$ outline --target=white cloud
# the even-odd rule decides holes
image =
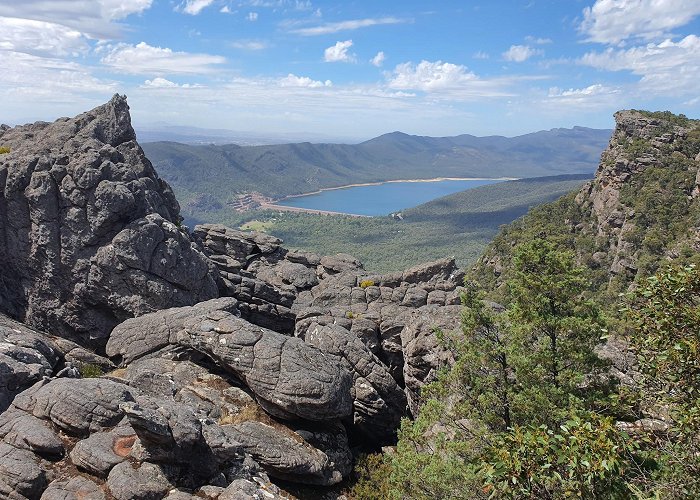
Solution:
[[[159,89],[178,88],[188,89],[195,88],[202,88],[202,86],[198,84],[178,84],[176,83],[161,77],[157,77],[152,80],[145,80],[144,84],[140,87],[143,88]]]
[[[107,53],[102,59],[102,63],[119,72],[131,74],[199,74],[212,72],[215,65],[226,63],[225,58],[213,55],[182,52],[175,52],[168,48],[154,47],[141,42],[135,46],[121,43],[113,46],[106,47]]]
[[[55,58],[41,57],[29,54],[11,51],[2,51],[3,64],[12,71],[0,71],[0,93],[3,97],[3,113],[6,117],[14,112],[16,116],[28,116],[32,109],[40,109],[42,113],[51,113],[55,116],[68,113],[74,114],[102,102],[119,89],[116,82],[96,78],[89,69],[79,64]]]
[[[583,12],[584,18],[579,28],[582,33],[586,35],[588,41],[610,44],[618,44],[629,39],[657,40],[669,36],[669,31],[684,25],[700,14],[700,3],[696,0],[597,0],[592,7],[586,7]]]
[[[609,48],[602,52],[593,52],[585,54],[578,63],[599,69],[611,71],[628,71],[640,77],[639,84],[642,90],[656,94],[669,96],[671,91],[676,95],[700,94],[700,36],[690,35],[677,42],[666,40],[658,44],[650,43],[644,46],[635,47],[624,50]]]
[[[539,55],[543,53],[540,49],[533,49],[532,47],[524,45],[512,45],[507,51],[502,54],[503,58],[507,61],[516,62],[523,62],[535,55]]]
[[[197,15],[204,9],[212,4],[214,0],[185,0],[185,2],[179,5],[178,9],[187,14],[193,15]]]
[[[230,45],[235,49],[253,51],[263,50],[269,47],[269,43],[263,40],[258,40],[242,39],[233,41]]]
[[[329,34],[345,31],[354,30],[366,27],[378,25],[398,24],[410,22],[406,20],[393,17],[385,17],[383,18],[372,18],[344,21],[324,24],[324,25],[307,28],[303,28],[291,30],[292,33],[298,34],[304,36],[311,36]]]
[[[383,51],[379,51],[370,61],[373,65],[377,67],[381,67],[383,64],[385,60],[385,55]]]
[[[226,5],[222,7],[219,12],[222,13],[228,14],[232,14],[233,13],[228,5]]]
[[[477,77],[473,72],[469,72],[466,67],[441,61],[431,62],[423,60],[417,66],[410,62],[397,65],[393,73],[393,77],[389,82],[389,88],[400,89],[420,90],[425,92],[429,92],[441,89],[451,89],[458,88],[468,82],[476,81]]]
[[[473,54],[473,58],[481,60],[487,60],[490,58],[489,54],[483,51],[477,51],[477,52]]]
[[[301,77],[290,73],[287,77],[281,78],[279,81],[279,85],[282,87],[295,87],[312,88],[331,87],[333,82],[329,80],[321,81],[314,80],[308,77]]]
[[[251,21],[256,21],[258,18],[258,13],[256,12],[249,12],[247,16],[246,17],[247,20],[253,22]]]
[[[87,40],[81,32],[63,25],[42,21],[5,17],[0,17],[0,49],[37,54],[43,54],[60,56],[77,55],[88,50]]]
[[[553,43],[552,39],[548,38],[542,38],[530,36],[526,36],[525,39],[526,42],[538,45],[542,45],[549,44]]]
[[[352,40],[347,40],[345,41],[339,41],[333,46],[326,48],[324,52],[324,58],[325,62],[350,62],[354,61],[354,55],[347,53],[353,44]]]
[[[0,2],[0,16],[41,21],[74,29],[93,38],[104,39],[118,36],[122,27],[114,22],[125,18],[133,14],[138,14],[149,8],[153,0],[84,0],[76,1],[18,0]]]
[[[602,84],[594,84],[583,88],[577,88],[561,89],[557,87],[551,87],[548,92],[546,105],[557,107],[561,109],[565,107],[574,108],[590,111],[592,109],[605,109],[614,108],[622,106],[621,100],[624,96],[621,88],[607,86]]]
[[[512,90],[514,86],[524,81],[544,79],[540,76],[481,78],[464,66],[440,61],[432,62],[424,60],[417,64],[410,62],[400,64],[396,66],[393,72],[387,74],[387,87],[392,89],[424,92],[431,101],[472,101],[484,98],[511,97],[515,95]]]

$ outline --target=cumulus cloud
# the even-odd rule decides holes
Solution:
[[[168,89],[177,88],[187,89],[196,88],[202,88],[202,86],[198,84],[178,84],[176,83],[161,77],[157,77],[151,80],[145,80],[144,84],[140,86],[143,88],[160,89],[164,88]]]
[[[197,15],[204,9],[212,4],[214,0],[186,0],[184,3],[180,4],[178,9],[187,14],[192,15]]]
[[[667,95],[670,90],[680,95],[700,94],[700,36],[690,35],[677,42],[666,40],[657,44],[651,43],[644,46],[634,47],[627,49],[617,49],[609,48],[602,52],[592,52],[585,54],[578,63],[598,69],[612,71],[628,71],[641,77],[639,84],[643,90],[661,95]]]
[[[114,22],[144,11],[151,6],[153,0],[107,0],[73,1],[20,0],[16,1],[0,2],[0,16],[5,17],[26,19],[45,22],[77,30],[90,37],[100,39],[117,37],[123,27]]]
[[[385,55],[383,51],[379,51],[370,61],[370,63],[377,67],[381,67],[383,64],[385,60]]]
[[[8,50],[33,54],[41,54],[57,56],[77,55],[88,50],[87,40],[81,32],[63,25],[42,21],[5,17],[0,17],[0,50]]]
[[[507,51],[502,54],[503,58],[507,61],[516,62],[523,62],[532,57],[533,56],[542,54],[542,51],[538,49],[533,49],[532,47],[525,45],[512,45]]]
[[[683,26],[700,14],[700,3],[696,0],[597,0],[592,7],[586,7],[583,11],[583,20],[579,28],[580,32],[587,36],[587,41],[609,44],[618,44],[629,39],[658,40],[669,36],[670,30]]]
[[[329,23],[318,26],[291,30],[292,33],[304,36],[312,36],[336,33],[342,31],[354,30],[366,27],[378,25],[398,24],[408,22],[407,20],[394,17],[384,17],[382,18],[370,18]]]
[[[258,18],[258,13],[256,12],[249,12],[247,16],[246,17],[247,20],[253,22],[251,21],[256,21]]]
[[[199,74],[212,72],[215,65],[226,63],[225,57],[212,55],[172,51],[171,49],[151,46],[143,42],[136,45],[122,44],[106,47],[107,53],[100,61],[118,72],[133,74]]]
[[[333,46],[326,48],[324,52],[324,58],[325,62],[350,62],[354,61],[354,55],[347,52],[353,45],[352,40],[347,40],[345,41],[339,41]]]
[[[453,89],[461,86],[465,83],[477,80],[477,76],[472,72],[468,71],[466,67],[441,61],[431,62],[423,60],[419,64],[415,65],[410,62],[404,63],[397,65],[393,73],[393,77],[389,82],[389,88],[402,89],[419,90],[427,92],[442,89],[452,88]]]
[[[296,87],[311,88],[332,87],[332,81],[330,80],[320,81],[314,80],[308,77],[301,77],[290,73],[286,77],[279,79],[279,85],[283,87]]]

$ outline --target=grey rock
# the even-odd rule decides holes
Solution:
[[[66,480],[56,480],[50,483],[42,495],[40,500],[105,500],[106,496],[98,484],[82,475],[78,475]]]
[[[259,402],[267,411],[283,418],[297,417],[317,421],[341,418],[352,413],[352,401],[350,395],[351,375],[339,365],[338,359],[307,346],[301,339],[286,336],[251,324],[225,311],[219,311],[204,318],[192,318],[176,336],[178,345],[191,348],[206,355],[239,377],[255,395]]]
[[[355,426],[369,438],[379,442],[387,440],[394,436],[401,419],[405,414],[406,398],[403,392],[382,362],[370,352],[363,342],[347,330],[337,326],[316,326],[310,328],[304,338],[306,343],[324,352],[340,357],[344,361],[347,368],[353,375],[353,406]]]
[[[0,412],[4,411],[11,403],[15,395],[26,389],[45,376],[51,376],[64,355],[55,342],[45,334],[32,329],[1,314],[0,315]]]
[[[0,442],[0,498],[17,499],[38,499],[46,486],[47,480],[47,472],[40,464],[34,454],[28,450],[16,448],[6,443]]]
[[[128,364],[141,357],[155,352],[175,342],[174,335],[184,328],[186,322],[201,319],[200,328],[214,328],[215,322],[207,322],[208,315],[216,311],[225,311],[238,315],[238,301],[232,298],[221,298],[203,302],[190,306],[162,310],[127,320],[115,327],[111,334],[106,346],[106,353],[111,357],[115,358],[122,364]]]
[[[276,485],[257,477],[250,479],[235,479],[227,488],[220,492],[217,500],[259,500],[263,499],[276,500],[285,500],[289,498],[287,495],[282,495],[280,490]]]
[[[46,456],[54,458],[63,456],[64,452],[63,442],[53,429],[45,422],[22,410],[15,408],[11,408],[0,415],[0,439],[5,442],[15,447],[29,450],[41,456]]]
[[[410,409],[414,416],[418,414],[420,403],[420,391],[423,386],[435,380],[440,369],[454,362],[454,358],[451,352],[440,344],[435,329],[440,329],[446,333],[459,330],[462,306],[429,306],[421,309],[413,315],[402,330],[400,337],[403,348],[404,359],[403,376],[405,383],[405,390]]]
[[[354,257],[348,254],[341,253],[333,256],[325,256],[320,259],[320,265],[327,274],[335,274],[347,271],[361,271],[363,268],[362,263]]]
[[[3,270],[3,281],[0,285],[0,300],[6,313],[26,321],[30,325],[76,341],[83,347],[102,349],[111,329],[126,318],[171,305],[191,304],[217,296],[216,269],[176,225],[180,222],[179,207],[169,186],[159,178],[136,141],[125,97],[116,95],[107,103],[74,118],[17,127],[3,131],[3,144],[11,147],[11,152],[0,157],[0,266]]]
[[[330,485],[339,483],[351,470],[351,457],[342,426],[337,426],[332,431],[335,439],[326,439],[326,443],[332,445],[328,454],[307,442],[300,434],[283,427],[270,425],[255,421],[246,421],[229,426],[247,451],[272,477],[307,484]]]
[[[99,477],[106,477],[111,469],[126,458],[130,452],[136,438],[136,432],[128,425],[121,425],[110,431],[94,433],[87,438],[76,443],[70,453],[71,462],[79,468]]]
[[[115,466],[111,471],[107,480],[107,486],[112,495],[118,500],[160,500],[164,498],[173,487],[170,483],[163,471],[159,466],[146,462],[136,466],[128,461],[125,461]]]
[[[56,379],[41,387],[31,396],[28,406],[34,416],[43,419],[48,419],[63,431],[73,436],[86,436],[93,432],[117,425],[123,417],[123,412],[119,409],[120,404],[134,400],[127,386],[113,381],[99,378],[89,378],[87,379]]]

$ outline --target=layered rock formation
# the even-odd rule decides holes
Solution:
[[[159,178],[136,141],[125,97],[116,95],[107,104],[71,119],[0,129],[0,142],[12,151],[0,156],[0,264],[3,271],[0,283],[0,301],[3,311],[32,325],[97,349],[102,348],[112,328],[129,317],[172,306],[193,304],[216,296],[217,291],[210,263],[181,228],[178,204],[169,186]]]
[[[160,180],[136,142],[124,96],[115,96],[110,102],[75,118],[0,130],[0,143],[12,151],[0,156],[0,311],[24,323],[0,315],[0,497],[13,499],[208,498],[213,499],[292,498],[271,481],[278,480],[307,485],[331,486],[340,483],[352,470],[351,444],[377,446],[392,441],[401,418],[417,410],[420,390],[450,358],[437,342],[433,327],[457,327],[461,276],[450,258],[391,275],[373,276],[349,255],[323,256],[286,250],[276,237],[214,225],[197,226],[191,234],[179,224],[178,206],[168,186]]]

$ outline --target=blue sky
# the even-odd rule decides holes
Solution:
[[[351,138],[367,138],[395,130],[424,135],[515,135],[537,130],[578,125],[602,128],[613,127],[612,114],[622,108],[669,110],[700,118],[700,0],[623,0],[441,1],[191,0],[0,0],[0,122],[15,124],[77,114],[108,100],[115,92],[127,94],[136,127],[162,123],[265,133],[301,132]]]

